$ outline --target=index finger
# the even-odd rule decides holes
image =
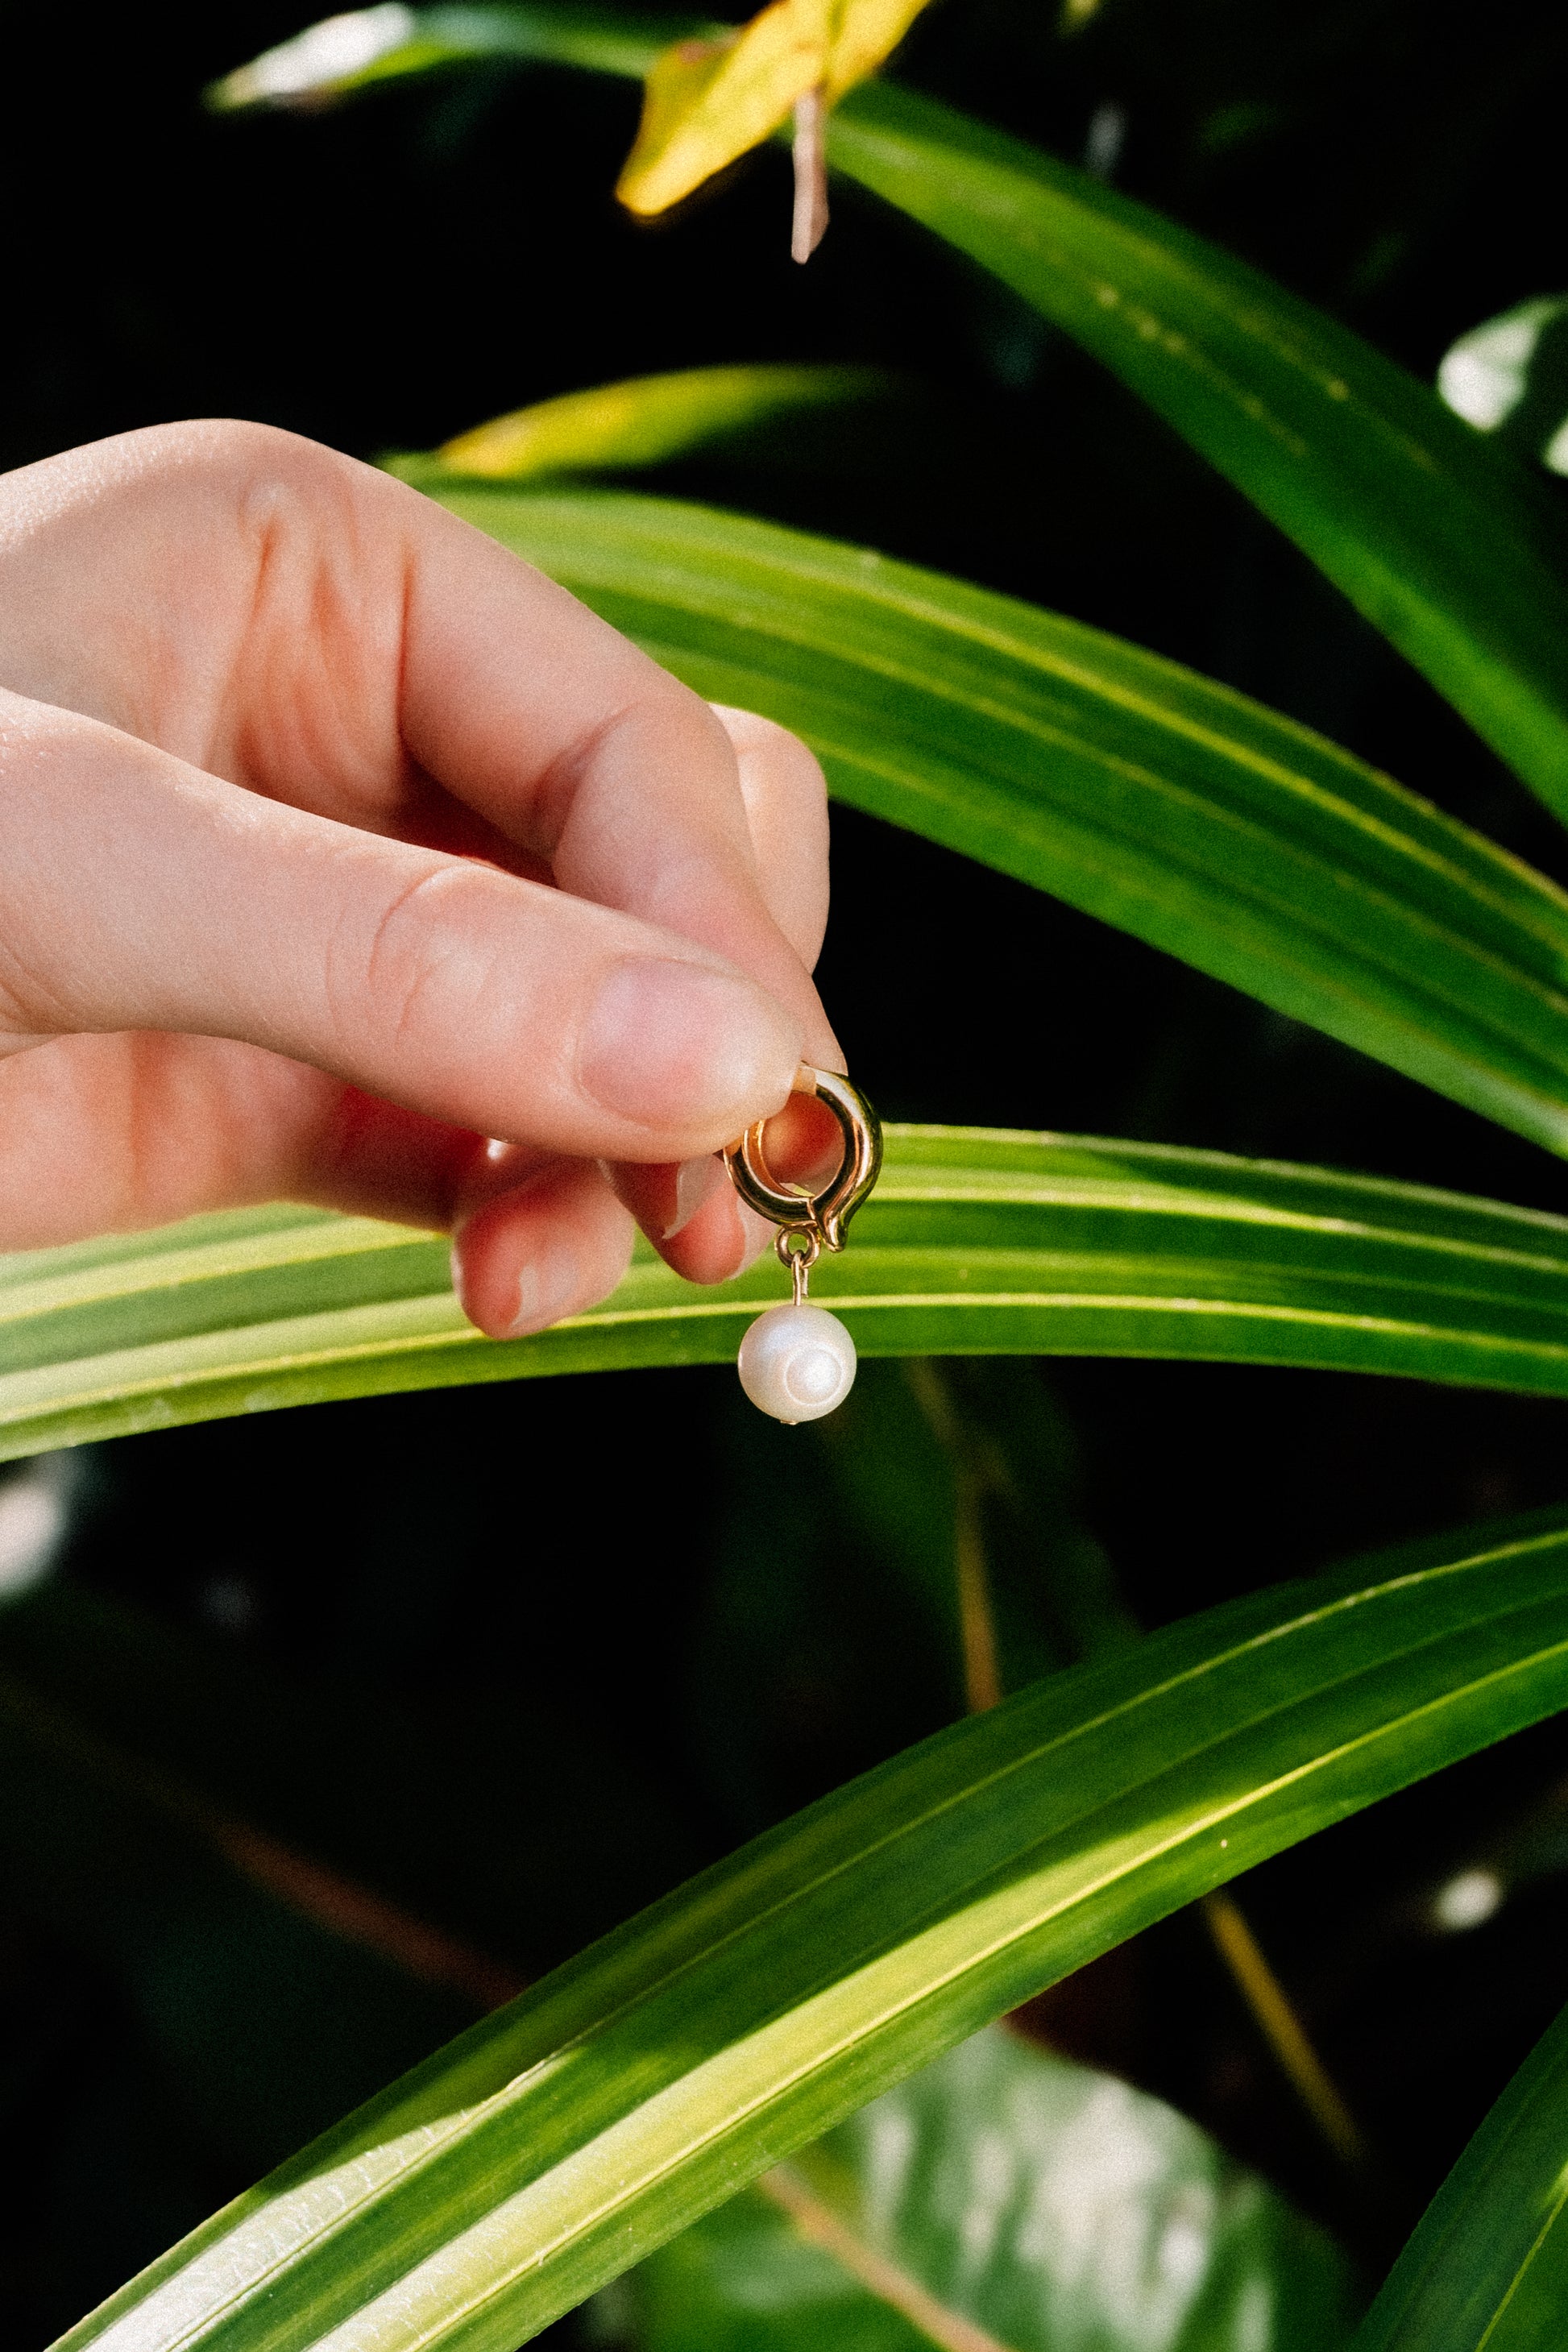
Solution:
[[[843,1059],[806,968],[770,913],[757,870],[732,742],[710,708],[558,585],[435,503],[386,480],[386,495],[397,499],[409,558],[400,719],[405,741],[422,767],[532,856],[545,861],[562,889],[658,924],[720,952],[763,985],[803,1023],[807,1060],[840,1067]]]

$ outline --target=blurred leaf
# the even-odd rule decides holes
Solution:
[[[827,71],[834,0],[774,0],[742,29],[713,39],[679,41],[661,57],[647,75],[642,115],[636,141],[616,184],[616,196],[630,211],[647,216],[664,211],[716,173],[768,137],[788,119],[797,100],[821,84]]]
[[[976,1129],[893,1127],[879,1191],[858,1216],[847,1251],[817,1267],[813,1292],[845,1316],[863,1355],[1106,1353],[1306,1365],[1568,1395],[1568,1223],[1547,1214],[1374,1180],[1159,1147]],[[695,1291],[641,1249],[623,1286],[601,1307],[525,1340],[488,1342],[465,1322],[451,1295],[447,1243],[398,1226],[282,1206],[215,1215],[167,1229],[0,1259],[0,1452],[10,1457],[111,1434],[334,1398],[553,1373],[731,1360],[747,1320],[780,1294],[771,1262],[715,1290]]]
[[[1449,408],[1480,431],[1493,432],[1555,473],[1568,474],[1568,295],[1564,295],[1528,301],[1471,331],[1453,343],[1438,367],[1437,389]]]
[[[813,743],[838,798],[1029,881],[1558,1150],[1568,1149],[1568,895],[1322,739],[1188,671],[1063,618],[865,551],[694,506],[601,491],[530,494],[455,488],[425,476],[441,501],[565,583],[705,696],[771,715]]]
[[[321,103],[378,84],[478,58],[501,57],[552,62],[630,79],[643,79],[669,43],[721,31],[707,17],[642,16],[629,11],[589,5],[454,5],[416,8],[386,0],[381,5],[324,19],[210,85],[205,95],[214,110]]]
[[[764,1836],[616,1933],[434,2057],[214,2219],[61,2340],[70,2352],[291,2352],[375,2345],[376,2352],[507,2352],[765,2169],[994,2018],[1168,1912],[1327,1824],[1561,1707],[1568,1698],[1568,1525],[1561,1513],[1486,1534],[1469,1531],[1202,1614],[956,1725]]]
[[[982,263],[1121,378],[1280,528],[1394,644],[1557,814],[1568,817],[1568,563],[1560,516],[1508,452],[1467,432],[1434,393],[1336,322],[1213,246],[1074,168],[910,90],[876,81],[853,90],[829,120],[829,162]],[[418,44],[443,24],[441,57],[506,54],[634,73],[653,19],[605,10],[588,38],[580,11],[412,11],[406,70],[419,69]],[[662,20],[667,43],[691,36],[685,20]]]
[[[1385,2283],[1354,2342],[1354,2352],[1546,2352],[1562,2344],[1568,2288],[1568,2021],[1565,2011],[1519,2071],[1461,2156]]]
[[[1326,2239],[1193,2125],[1157,2100],[993,2027],[963,2043],[672,2242],[623,2282],[639,2352],[917,2352],[934,2342],[960,2352],[1209,2352],[1222,2345],[1260,2352],[1331,2352],[1350,2336],[1348,2266]]]
[[[782,366],[709,367],[646,377],[558,396],[498,417],[449,441],[436,454],[441,469],[460,476],[512,481],[568,473],[629,469],[656,465],[742,431],[811,410],[863,403],[888,395],[895,379],[872,368]]]
[[[663,212],[784,124],[800,97],[820,89],[829,104],[879,67],[895,48],[928,0],[773,0],[742,28],[709,39],[679,39],[658,61],[647,78],[644,110],[636,142],[617,184],[616,195],[633,212],[646,216]]]

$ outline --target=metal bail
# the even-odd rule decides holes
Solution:
[[[844,1227],[876,1183],[882,1160],[882,1136],[878,1116],[864,1096],[844,1076],[802,1066],[794,1091],[815,1093],[833,1115],[844,1137],[844,1156],[837,1174],[816,1194],[778,1185],[768,1168],[763,1143],[766,1121],[758,1121],[724,1150],[724,1162],[739,1194],[757,1213],[783,1229],[783,1234],[799,1233],[813,1235],[820,1245],[837,1253],[844,1245]]]

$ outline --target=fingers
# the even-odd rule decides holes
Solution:
[[[0,1024],[16,1044],[68,1031],[175,1030],[242,1039],[322,1068],[373,1094],[451,1125],[581,1158],[670,1161],[700,1157],[785,1098],[804,1045],[802,1024],[755,982],[688,937],[495,869],[391,841],[246,793],[92,719],[0,696],[0,789],[7,850],[0,882]]]
[[[754,978],[796,1016],[808,1060],[838,1064],[838,1050],[798,949],[771,908],[753,846],[734,746],[716,714],[572,597],[426,500],[404,492],[409,562],[401,707],[404,739],[422,767],[551,870],[562,889],[655,923],[713,950]],[[810,939],[825,883],[815,877],[796,890],[774,889],[782,917]],[[819,827],[802,847],[803,862],[826,864],[826,835]],[[753,721],[747,759],[766,766]],[[769,860],[775,867],[788,854],[783,839],[770,839]]]
[[[829,896],[829,834],[826,787],[821,766],[804,743],[783,727],[754,713],[715,704],[711,709],[729,739],[737,761],[739,781],[760,887],[770,913],[807,970],[814,970],[826,932]]]
[[[805,745],[781,727],[752,713],[712,706],[736,752],[742,793],[762,890],[771,912],[807,968],[815,964],[826,927],[828,898],[828,828],[826,784],[820,767]],[[710,1283],[733,1277],[769,1243],[773,1230],[736,1201],[720,1163],[711,1158],[675,1166],[626,1166],[611,1171],[616,1192],[669,1264],[689,1280]],[[816,1181],[833,1173],[840,1147],[837,1127],[804,1097],[795,1097],[769,1136],[776,1165],[795,1181],[807,1181],[817,1160]]]
[[[826,916],[826,819],[820,772],[792,737],[747,713],[710,711],[582,606],[483,537],[384,477],[289,436],[220,424],[133,435],[17,477],[0,529],[0,583],[20,580],[4,673],[16,686],[113,722],[72,738],[62,711],[0,714],[0,786],[17,858],[0,887],[0,1025],[16,1041],[71,1028],[189,1027],[300,1057],[454,1131],[449,1154],[421,1144],[400,1171],[370,1169],[364,1135],[356,1147],[367,1195],[447,1201],[463,1178],[468,1129],[641,1164],[644,1219],[681,1270],[716,1279],[767,1236],[712,1181],[711,1146],[779,1102],[796,1057],[843,1066],[808,974]],[[40,837],[51,794],[25,801],[12,753],[37,753],[48,735],[55,818],[76,792],[89,838]],[[223,799],[210,773],[133,756],[153,743],[274,796],[279,807]],[[409,839],[476,852],[561,886],[555,892],[406,845]],[[88,578],[92,626],[64,628],[57,606],[78,615]]]
[[[208,421],[127,435],[10,476],[0,497],[0,680],[21,695],[80,710],[264,794],[363,827],[458,848],[510,842],[521,862],[542,861],[563,889],[693,939],[749,973],[792,1012],[816,1062],[837,1051],[792,933],[802,918],[781,901],[776,921],[754,857],[734,751],[714,714],[584,606],[480,533],[389,477],[298,437],[252,425]],[[442,803],[478,820],[470,835],[441,818]]]
[[[616,1192],[669,1265],[689,1280],[707,1284],[732,1278],[773,1242],[777,1229],[741,1203],[720,1157],[668,1167],[624,1165],[607,1171]],[[837,1170],[843,1156],[843,1139],[836,1121],[821,1103],[804,1094],[793,1094],[779,1114],[768,1122],[764,1140],[769,1168],[782,1180],[815,1189],[826,1182]]]
[[[481,1204],[459,1223],[453,1248],[454,1279],[460,1302],[472,1321],[495,1339],[525,1336],[598,1303],[615,1288],[627,1270],[634,1232],[633,1220],[614,1198],[601,1171],[590,1162],[555,1160],[534,1171],[523,1184]]]
[[[433,1229],[455,1227],[454,1262],[459,1297],[489,1335],[505,1339],[597,1303],[623,1276],[633,1224],[594,1165],[491,1142],[348,1090],[310,1067],[230,1040],[135,1033],[69,1036],[0,1060],[0,1248],[40,1248],[108,1232],[138,1230],[209,1210],[286,1198]]]

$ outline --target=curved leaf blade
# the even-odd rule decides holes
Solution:
[[[858,549],[683,503],[601,491],[524,494],[459,488],[424,477],[442,502],[562,581],[705,696],[761,709],[811,740],[839,798],[1022,878],[1375,1056],[1559,1152],[1568,1149],[1568,894],[1318,736],[1188,671],[1062,617]]]
[[[456,476],[512,481],[587,471],[626,470],[664,463],[732,434],[805,412],[862,403],[888,395],[896,379],[873,368],[792,365],[741,365],[677,371],[565,394],[497,417],[450,440],[435,454],[437,467]],[[428,476],[427,465],[395,464],[394,470]]]
[[[997,1131],[891,1128],[884,1174],[843,1255],[821,1262],[813,1290],[845,1318],[863,1355],[1045,1353],[1128,1355],[1302,1365],[1568,1395],[1568,1220],[1477,1200],[1318,1171],[1157,1147]],[[0,1455],[14,1456],[103,1436],[336,1398],[555,1373],[732,1360],[747,1320],[780,1295],[777,1268],[767,1263],[714,1291],[695,1291],[645,1253],[605,1305],[527,1340],[490,1343],[465,1322],[451,1295],[446,1241],[395,1226],[282,1206],[0,1260]]]
[[[198,2231],[60,2341],[68,2352],[506,2352],[781,2158],[1046,1984],[1264,1857],[1568,1701],[1568,1527],[1561,1516],[1486,1537],[1467,1535],[1194,1616],[1100,1664],[1068,1671],[944,1732],[819,1803],[668,1897],[433,2058]]]
[[[400,0],[378,0],[378,5],[323,19],[207,86],[205,101],[216,112],[236,111],[257,106],[284,107],[346,97],[382,83],[489,57],[552,62],[638,80],[647,75],[670,43],[729,30],[705,17],[651,16],[589,5],[405,6]]]
[[[1568,696],[1561,649],[1568,635],[1568,558],[1558,520],[1510,454],[1464,426],[1431,391],[1339,324],[1213,246],[1073,168],[909,90],[877,83],[853,92],[828,126],[829,161],[989,268],[1125,382],[1304,551],[1560,816],[1568,816]]]
[[[1568,2015],[1565,2011],[1516,2074],[1456,2165],[1385,2283],[1353,2344],[1352,2352],[1543,2352],[1561,2343],[1568,2298]]]

